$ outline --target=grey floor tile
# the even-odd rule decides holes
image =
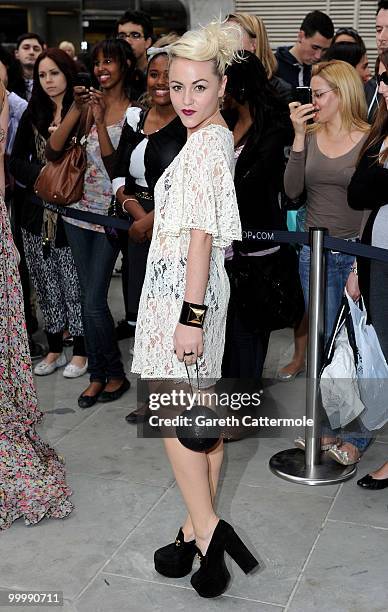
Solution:
[[[377,432],[377,439],[382,442],[387,443],[388,443],[388,424],[387,424]],[[388,459],[388,452],[387,454],[387,461]]]
[[[251,487],[230,482],[223,482],[217,506],[220,516],[235,525],[239,534],[259,557],[261,564],[261,570],[247,577],[241,571],[229,558],[227,562],[234,577],[228,594],[282,605],[286,603],[302,566],[314,541],[316,534],[330,507],[331,499],[318,496],[314,497],[301,491],[297,493],[282,492],[260,487]],[[177,580],[165,579],[157,574],[153,567],[153,553],[155,549],[173,540],[184,518],[184,511],[178,490],[174,487],[158,504],[140,527],[133,532],[128,540],[106,567],[105,571],[125,576],[189,586],[189,577]]]
[[[388,552],[388,533],[378,529],[329,522],[321,535],[291,604],[286,612],[387,612],[388,593],[386,563]]]
[[[28,589],[63,590],[67,599],[73,599],[113,553],[124,539],[164,492],[162,488],[153,487],[106,480],[90,477],[69,476],[68,481],[74,492],[73,499],[75,510],[67,519],[61,520],[46,519],[36,526],[27,527],[19,520],[10,529],[1,534],[0,576],[3,587]]]
[[[276,376],[279,369],[286,365],[291,359],[293,354],[294,346],[293,330],[289,329],[275,331],[271,334],[270,345],[270,350],[268,353],[264,369],[264,376]]]
[[[283,438],[270,438],[264,439],[248,438],[241,441],[227,444],[225,451],[225,463],[223,467],[222,476],[225,480],[237,480],[251,486],[264,486],[275,490],[288,491],[292,493],[301,492],[305,495],[329,497],[334,497],[338,489],[338,485],[310,486],[287,482],[273,474],[269,467],[269,459],[276,453],[294,447],[292,440]]]
[[[81,473],[92,474],[106,478],[123,479],[133,483],[147,483],[151,485],[168,487],[173,481],[172,472],[169,463],[164,457],[163,442],[158,439],[143,439],[137,437],[137,427],[125,422],[124,417],[128,412],[128,406],[121,406],[116,402],[104,406],[89,418],[87,422],[81,424],[60,441],[56,450],[66,457],[66,464],[70,473]]]
[[[214,599],[201,599],[192,588],[180,588],[166,584],[150,583],[145,581],[114,576],[104,573],[97,578],[75,604],[77,612],[164,612],[168,610],[175,612],[195,612],[199,611],[214,612],[220,611],[251,612],[281,612],[284,608],[227,596]]]
[[[341,521],[350,522],[387,528],[387,539],[388,537],[388,489],[377,491],[369,491],[356,485],[356,481],[362,476],[377,468],[381,464],[388,460],[388,446],[384,444],[373,443],[359,463],[357,476],[343,486],[337,498],[329,515],[330,519]]]

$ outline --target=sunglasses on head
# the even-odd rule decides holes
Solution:
[[[386,71],[382,73],[377,75],[377,81],[379,85],[382,82],[386,85],[388,86],[388,75]]]
[[[335,36],[337,36],[343,34],[354,35],[358,35],[358,31],[353,28],[349,27],[341,27],[343,28],[338,28],[336,32],[335,31]]]

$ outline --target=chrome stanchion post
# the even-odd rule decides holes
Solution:
[[[307,358],[306,415],[306,419],[313,422],[312,426],[306,425],[305,434],[305,462],[306,468],[312,468],[320,463],[320,412],[318,383],[324,347],[324,323],[325,301],[325,275],[324,238],[327,231],[323,228],[310,228],[310,271],[309,294],[309,324]]]
[[[305,451],[295,448],[282,451],[271,457],[269,464],[271,471],[278,476],[284,479],[302,484],[314,485],[335,484],[348,479],[356,473],[356,465],[343,466],[326,457],[320,451],[321,411],[319,388],[319,377],[322,360],[324,344],[325,279],[324,237],[327,230],[323,228],[310,228],[310,277],[309,300],[309,332],[307,358],[306,421],[313,425],[306,425],[305,434]]]

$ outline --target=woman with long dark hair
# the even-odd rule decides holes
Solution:
[[[379,92],[382,97],[376,116],[368,137],[361,151],[359,162],[348,189],[348,201],[350,206],[357,210],[364,210],[364,225],[361,242],[388,250],[388,93],[388,51],[384,51],[380,57],[380,66],[377,78],[379,85]],[[361,292],[367,306],[369,318],[375,329],[386,361],[388,361],[388,264],[364,258],[360,258],[353,274],[353,286],[348,288],[353,298],[357,298]],[[388,461],[378,469],[368,474],[358,481],[360,487],[375,490],[388,487]]]
[[[80,87],[75,87],[75,101],[58,129],[51,135],[46,152],[49,159],[59,159],[70,136],[76,128],[83,113],[89,115],[87,131],[87,167],[84,179],[84,191],[82,199],[71,207],[107,216],[112,196],[111,182],[102,160],[102,156],[108,156],[113,153],[119,142],[126,111],[131,104],[130,95],[131,76],[135,65],[135,59],[129,44],[116,39],[109,39],[99,43],[93,48],[92,55],[94,74],[101,89]],[[108,305],[107,296],[113,269],[119,250],[119,244],[108,240],[102,225],[67,218],[65,225],[66,235],[72,250],[81,285],[81,295],[90,381],[89,385],[78,399],[78,405],[82,408],[92,407],[97,401],[108,402],[118,399],[131,386],[125,375],[115,334],[113,319]],[[92,118],[88,112],[87,108],[91,108]]]
[[[72,254],[67,242],[61,217],[51,210],[49,204],[42,202],[40,207],[33,190],[34,183],[41,169],[46,164],[45,149],[48,136],[58,127],[73,101],[73,86],[75,75],[74,63],[64,51],[55,48],[44,51],[38,58],[34,67],[34,81],[31,99],[19,125],[11,158],[11,171],[16,180],[26,186],[21,221],[24,250],[31,279],[35,288],[43,316],[49,351],[45,358],[35,366],[34,373],[41,376],[50,374],[58,368],[66,365],[66,358],[63,352],[63,332],[67,329],[74,338],[73,357],[63,372],[65,377],[74,378],[82,375],[86,372],[87,366],[84,343],[79,281]]]
[[[286,105],[271,86],[261,61],[252,53],[244,51],[244,61],[233,62],[226,72],[228,79],[224,101],[225,116],[234,136],[235,160],[235,184],[238,206],[243,230],[258,229],[286,229],[285,217],[279,206],[279,194],[282,188],[284,165],[283,151],[291,138],[291,128]],[[261,290],[255,287],[256,279],[265,271],[270,274],[277,261],[283,255],[280,244],[244,238],[242,242],[234,243],[234,251],[227,255],[226,270],[234,270],[237,264],[251,280],[250,295],[248,300],[232,287],[231,300],[229,306],[223,374],[231,378],[241,378],[256,380],[259,386],[268,346],[271,328],[254,296]]]
[[[370,80],[371,76],[367,54],[365,46],[354,42],[340,42],[331,45],[325,52],[324,57],[324,61],[339,60],[346,62],[353,66],[355,68],[363,82],[365,84]]]

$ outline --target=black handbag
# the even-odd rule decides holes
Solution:
[[[205,452],[214,448],[219,441],[221,436],[221,428],[218,421],[217,412],[204,405],[196,404],[190,409],[185,409],[180,415],[181,424],[176,427],[176,435],[181,444],[192,451],[199,452]],[[191,393],[194,397],[194,393],[188,369],[186,363],[185,364]],[[196,363],[197,386],[199,391],[199,381],[198,364]]]
[[[236,254],[227,267],[231,288],[231,300],[234,307],[239,313],[245,327],[251,332],[279,330],[288,327],[296,327],[302,319],[305,309],[303,293],[300,280],[298,266],[298,257],[294,248],[288,245],[285,247],[281,246],[278,252],[270,255],[246,257]]]

